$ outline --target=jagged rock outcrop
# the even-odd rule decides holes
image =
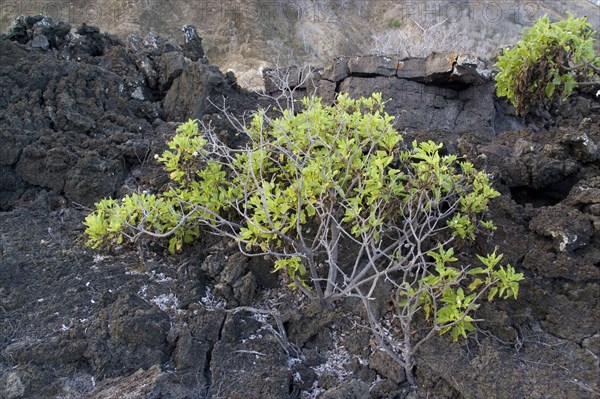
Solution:
[[[165,119],[170,120],[182,121],[192,118],[201,117],[207,108],[212,107],[208,99],[211,98],[218,103],[227,92],[231,90],[231,85],[217,67],[200,63],[196,63],[184,69],[180,75],[173,82],[164,99],[164,105]]]
[[[208,63],[207,62],[202,44],[202,38],[198,34],[195,25],[185,24],[182,28],[184,35],[183,51],[183,55],[193,61],[200,61],[204,63]]]
[[[133,168],[140,164],[165,141],[163,134],[164,121],[183,121],[189,118],[198,118],[214,109],[208,101],[209,95],[217,101],[225,97],[246,105],[244,99],[247,95],[232,79],[207,63],[201,51],[201,41],[196,32],[184,46],[187,50],[152,33],[142,38],[131,36],[127,45],[112,35],[101,33],[97,27],[85,24],[74,30],[67,24],[41,16],[20,17],[0,40],[0,140],[4,143],[0,150],[0,209],[9,209],[24,196],[30,198],[47,189],[54,198],[63,197],[72,202],[88,205],[103,197],[117,192]]]

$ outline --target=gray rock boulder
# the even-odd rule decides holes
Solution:
[[[399,65],[399,60],[392,56],[360,56],[358,57],[351,57],[348,61],[349,76],[395,76]]]
[[[46,36],[42,35],[36,35],[32,41],[31,46],[34,48],[39,48],[43,50],[48,50],[50,46],[50,44]]]
[[[217,67],[196,62],[182,72],[180,76],[174,79],[170,88],[167,92],[164,101],[164,107],[165,117],[167,121],[185,121],[191,118],[198,118],[205,114],[210,104],[208,100],[210,96],[215,101],[221,102],[220,94],[224,94],[228,87],[225,77]]]
[[[176,51],[166,53],[160,56],[157,63],[159,89],[163,92],[167,92],[173,83],[173,81],[181,75],[185,69],[191,65],[191,61],[180,52],[174,52]]]
[[[323,79],[334,82],[339,82],[349,76],[350,72],[348,64],[348,57],[339,57],[334,60],[333,64],[325,68],[322,73]]]

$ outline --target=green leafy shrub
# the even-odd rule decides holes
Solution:
[[[567,19],[551,23],[547,16],[543,16],[530,28],[525,28],[521,39],[514,47],[505,49],[499,57],[496,65],[500,70],[495,79],[497,95],[506,97],[515,107],[519,115],[525,114],[532,105],[557,98],[564,99],[568,98],[576,87],[587,84],[600,84],[600,59],[594,50],[594,37],[596,33],[584,17],[575,19],[570,13]]]
[[[389,28],[396,29],[400,28],[402,25],[401,21],[399,19],[393,18],[389,20],[388,23]]]
[[[162,164],[175,184],[170,190],[159,195],[134,193],[126,196],[119,202],[113,199],[103,199],[96,204],[96,210],[85,218],[86,232],[89,238],[88,243],[93,249],[103,244],[120,244],[127,241],[133,242],[143,235],[159,238],[169,238],[169,252],[181,250],[184,243],[190,243],[200,235],[199,219],[221,211],[224,205],[219,191],[212,188],[226,185],[225,174],[217,163],[211,162],[200,167],[198,151],[206,155],[204,148],[206,140],[198,135],[198,126],[193,120],[178,127],[176,134],[168,143],[169,150],[156,158]]]
[[[392,126],[393,117],[385,113],[381,94],[355,100],[342,93],[334,106],[326,106],[316,97],[302,99],[302,113],[282,109],[282,116],[273,119],[264,111],[258,112],[243,130],[249,141],[245,148],[231,149],[220,141],[212,130],[193,121],[182,125],[159,160],[170,174],[173,186],[161,195],[131,194],[120,201],[102,200],[85,221],[90,246],[135,240],[142,235],[169,239],[169,251],[176,251],[199,235],[201,227],[216,234],[236,240],[241,251],[251,256],[268,254],[274,259],[274,270],[283,272],[291,287],[326,306],[332,306],[336,300],[354,297],[363,302],[380,346],[405,368],[410,382],[414,384],[412,358],[419,345],[436,332],[450,332],[455,341],[474,329],[472,314],[484,299],[516,297],[521,276],[509,265],[500,265],[501,256],[494,253],[479,257],[483,267],[453,266],[458,260],[452,243],[466,243],[494,228],[493,222],[484,219],[489,201],[500,194],[491,187],[488,176],[454,155],[440,155],[441,145],[430,141],[405,146],[402,137]],[[404,335],[398,338],[373,312],[373,301],[386,284],[391,284],[396,309],[394,318]],[[432,325],[430,333],[415,343],[414,324],[418,314],[423,314]]]

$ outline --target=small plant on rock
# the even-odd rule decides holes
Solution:
[[[567,19],[551,23],[547,16],[542,17],[530,28],[525,29],[521,40],[514,47],[505,49],[499,57],[496,64],[501,70],[495,77],[497,96],[506,97],[515,106],[517,114],[525,115],[532,105],[549,101],[558,98],[563,100],[569,97],[575,88],[584,85],[600,85],[600,58],[594,51],[594,38],[596,33],[584,17],[575,19],[570,13]]]
[[[388,27],[394,29],[400,28],[402,25],[401,21],[399,19],[393,18],[388,21]]]
[[[501,265],[501,255],[494,253],[479,257],[481,265],[461,264],[454,248],[456,243],[469,241],[495,227],[484,217],[490,200],[500,194],[491,187],[488,176],[454,155],[440,155],[441,145],[430,141],[404,145],[402,136],[394,128],[379,94],[355,100],[342,93],[333,106],[325,106],[318,97],[304,97],[300,113],[284,108],[280,117],[272,118],[264,110],[256,113],[249,124],[241,127],[248,139],[246,147],[233,149],[221,142],[211,127],[192,121],[181,125],[164,153],[158,157],[173,181],[172,187],[159,195],[132,194],[119,201],[108,199],[99,202],[95,211],[85,219],[91,246],[137,240],[141,235],[168,239],[170,252],[176,251],[199,236],[201,229],[236,240],[242,252],[250,256],[271,256],[274,271],[283,273],[290,287],[327,307],[333,307],[338,300],[357,298],[364,304],[371,328],[381,347],[405,368],[410,383],[414,385],[413,357],[419,346],[434,334],[449,332],[455,341],[474,329],[473,313],[484,299],[516,297],[521,276],[509,265]],[[374,310],[373,301],[380,295],[392,296],[395,312],[392,324],[384,324]],[[414,333],[418,314],[430,321],[430,332],[421,337]],[[399,325],[401,334],[393,333]]]

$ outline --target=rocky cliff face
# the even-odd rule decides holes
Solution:
[[[404,57],[397,55],[349,57],[337,58],[333,65],[323,69],[312,69],[295,67],[279,70],[264,69],[266,92],[273,96],[277,96],[278,90],[274,76],[287,74],[290,78],[288,83],[296,89],[299,96],[313,93],[332,103],[338,92],[346,92],[355,97],[368,96],[374,92],[380,92],[386,101],[386,110],[397,117],[394,123],[399,130],[419,130],[426,126],[443,134],[477,133],[493,135],[505,129],[507,125],[512,123],[514,128],[520,123],[503,112],[497,112],[494,103],[494,85],[491,79],[492,71],[477,57],[462,54],[444,53],[433,53],[425,57],[418,58]]]
[[[87,24],[74,29],[41,16],[20,19],[9,34],[0,38],[0,313],[0,398],[202,398],[206,397],[293,398],[502,398],[513,397],[594,398],[600,390],[597,376],[600,371],[600,262],[600,103],[596,97],[582,92],[563,105],[542,109],[524,119],[512,116],[510,107],[494,97],[489,71],[479,60],[440,53],[421,58],[400,56],[340,57],[330,67],[314,70],[305,82],[300,68],[286,68],[300,94],[315,91],[331,101],[340,90],[359,96],[382,91],[398,127],[407,138],[443,140],[446,150],[468,158],[491,173],[502,196],[494,201],[491,211],[499,230],[477,244],[483,249],[498,246],[508,261],[527,275],[518,300],[484,305],[478,312],[482,328],[465,344],[453,344],[443,336],[424,346],[417,361],[418,392],[408,392],[403,371],[373,346],[368,332],[355,327],[362,322],[351,303],[342,304],[335,314],[300,301],[276,280],[268,260],[244,257],[227,243],[207,236],[178,256],[165,255],[162,248],[146,244],[105,253],[84,248],[81,222],[89,205],[104,196],[139,190],[158,190],[167,180],[151,161],[179,122],[191,117],[210,120],[226,135],[227,127],[212,104],[224,99],[235,114],[269,102],[239,88],[232,73],[224,74],[204,60],[198,41],[186,47],[153,35],[132,38],[126,43]],[[280,325],[269,312],[231,311],[240,306],[278,310]],[[266,70],[266,94],[278,94]]]

